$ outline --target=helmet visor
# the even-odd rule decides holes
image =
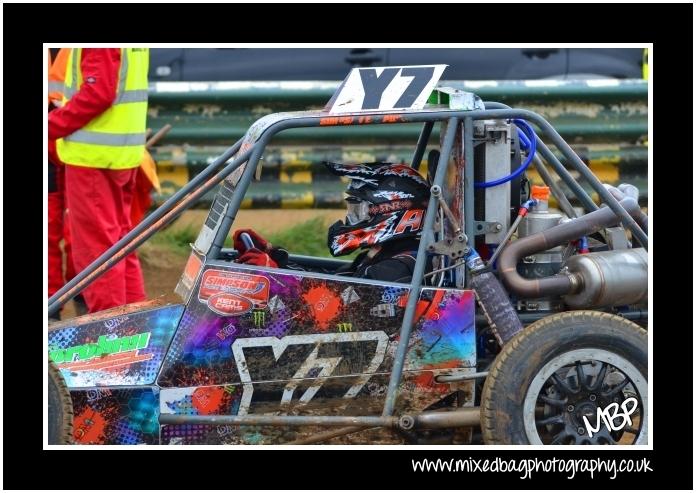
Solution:
[[[370,202],[358,200],[357,199],[350,197],[346,199],[347,206],[346,217],[346,224],[350,225],[354,225],[364,221],[370,218],[369,214]]]

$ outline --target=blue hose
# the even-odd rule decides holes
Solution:
[[[523,120],[516,119],[512,122],[526,133],[524,139],[522,136],[524,132],[519,132],[521,144],[523,146],[528,145],[529,149],[527,157],[523,163],[518,169],[506,176],[498,179],[487,182],[474,182],[474,188],[487,188],[499,185],[508,182],[522,174],[532,161],[536,152],[536,136],[532,128]]]
[[[586,236],[584,236],[580,238],[579,245],[579,250],[582,252],[589,252],[589,245],[588,240]]]
[[[518,129],[518,135],[520,142],[520,148],[525,151],[529,149],[531,144],[529,139],[527,137],[522,131]]]

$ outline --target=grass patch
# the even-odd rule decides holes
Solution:
[[[281,246],[290,252],[296,254],[323,257],[331,257],[326,245],[327,237],[327,227],[322,218],[315,218],[276,233],[269,236],[269,241],[274,245]]]
[[[162,231],[157,232],[150,240],[154,245],[163,246],[175,253],[187,256],[191,249],[190,244],[195,242],[199,231],[192,226],[188,225],[180,228],[168,228]]]
[[[327,245],[327,234],[328,228],[323,218],[317,217],[267,236],[268,240],[274,245],[282,247],[294,254],[332,258]],[[195,242],[198,235],[199,230],[189,225],[179,228],[169,228],[155,234],[152,239],[153,244],[165,247],[178,254],[187,255],[190,251],[190,244]],[[231,233],[225,240],[225,247],[233,247]],[[358,252],[340,258],[349,260],[354,258]]]
[[[269,236],[269,240],[272,244],[283,247],[291,253],[319,257],[333,258],[327,245],[327,237],[328,227],[322,218],[315,218]],[[359,250],[348,255],[339,257],[344,260],[352,260],[359,254]]]

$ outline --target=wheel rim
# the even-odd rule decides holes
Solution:
[[[530,444],[647,444],[648,391],[647,381],[636,367],[626,359],[614,353],[598,349],[578,349],[558,355],[550,361],[536,374],[527,391],[523,407],[524,427]],[[610,430],[602,420],[599,430],[590,437],[582,416],[586,416],[592,427],[596,425],[597,408],[604,409],[614,403],[618,406],[631,397],[635,397],[637,405],[630,415],[630,423],[619,430]]]

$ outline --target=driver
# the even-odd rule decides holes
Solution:
[[[350,179],[346,192],[346,221],[338,221],[328,228],[327,246],[334,257],[350,254],[359,248],[363,250],[350,265],[339,269],[335,274],[392,282],[411,282],[424,217],[430,194],[428,183],[415,169],[403,164],[381,163],[350,165],[328,162],[324,162],[332,173]],[[285,266],[287,262],[287,252],[272,245],[255,232],[247,229],[234,231],[234,247],[241,253],[238,262],[269,267]],[[247,233],[255,246],[250,249],[243,240],[243,233]]]

